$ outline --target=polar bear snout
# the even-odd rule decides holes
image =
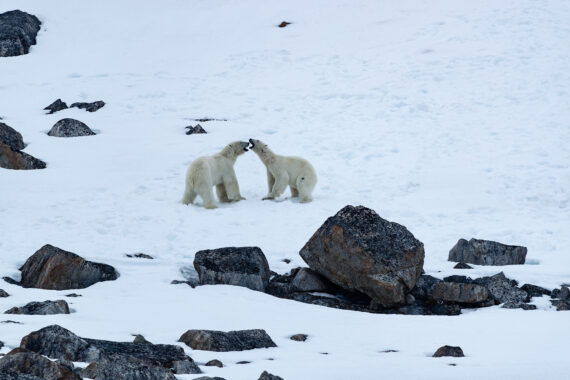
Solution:
[[[249,141],[249,143],[251,144],[251,148],[252,150],[255,146],[258,140],[255,140],[250,138]]]
[[[248,151],[249,143],[247,142],[240,142],[241,146],[242,146],[243,150],[247,152]]]

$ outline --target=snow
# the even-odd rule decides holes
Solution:
[[[0,12],[18,9],[37,15],[44,24],[29,55],[0,59],[0,118],[25,136],[26,152],[47,162],[47,170],[0,172],[0,275],[18,278],[20,264],[46,243],[116,267],[122,277],[77,291],[46,291],[1,284],[11,297],[0,299],[0,311],[32,301],[55,300],[74,292],[83,297],[66,298],[74,312],[70,315],[9,317],[24,324],[0,324],[2,354],[17,346],[24,335],[55,322],[84,337],[126,341],[141,333],[151,342],[174,344],[186,330],[265,328],[279,348],[227,353],[184,350],[200,364],[217,357],[226,367],[201,367],[208,375],[236,379],[256,379],[263,369],[287,379],[359,379],[566,378],[569,313],[555,311],[545,297],[536,300],[538,311],[485,308],[454,317],[383,315],[338,310],[284,300],[240,287],[170,285],[172,279],[184,280],[180,269],[191,266],[196,251],[227,246],[260,246],[274,271],[281,273],[305,264],[297,253],[322,222],[347,204],[370,206],[386,219],[405,225],[426,247],[425,272],[438,277],[459,273],[475,277],[504,271],[507,277],[553,289],[570,280],[570,212],[570,109],[567,105],[570,86],[570,8],[566,2],[520,0],[461,2],[448,0],[354,1],[134,1],[73,2],[30,0],[2,0]],[[244,201],[210,210],[181,204],[186,169],[195,157],[217,153],[227,142],[260,138],[277,153],[306,157],[320,176],[312,203],[260,201],[266,193],[265,169],[254,152],[240,156],[235,167]],[[458,239],[472,237],[528,246],[527,265],[454,270],[446,255]],[[77,118],[98,132],[97,136],[64,139],[46,136],[53,123],[64,117]],[[106,106],[93,114],[73,108],[50,115],[41,110],[59,97],[66,102],[105,100]],[[466,358],[430,358],[444,344],[462,346]],[[229,120],[200,123],[209,134],[185,136],[184,127],[203,117]],[[292,342],[288,337],[299,332],[310,335],[306,342]],[[141,252],[154,256],[155,260],[128,258],[124,255]],[[285,28],[275,27],[283,20],[293,22]]]

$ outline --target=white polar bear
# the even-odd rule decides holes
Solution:
[[[212,156],[201,157],[194,160],[188,169],[186,176],[186,186],[182,201],[186,205],[193,202],[198,194],[203,199],[205,208],[210,209],[216,208],[212,187],[216,186],[217,195],[220,202],[232,202],[246,199],[240,195],[238,182],[233,167],[238,156],[248,151],[249,142],[243,142],[237,141],[229,144],[219,153]]]
[[[289,184],[292,197],[299,197],[302,203],[312,202],[312,193],[317,181],[317,175],[312,165],[305,159],[298,157],[277,155],[270,150],[266,144],[259,140],[249,139],[251,145],[251,149],[257,154],[266,167],[269,193],[263,200],[274,199],[281,195]]]

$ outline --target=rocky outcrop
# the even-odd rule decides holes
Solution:
[[[276,345],[265,331],[261,329],[254,329],[250,330],[242,330],[225,332],[212,330],[189,330],[180,337],[179,341],[184,343],[193,349],[200,350],[221,352],[251,350],[251,349],[262,348],[276,347]]]
[[[73,372],[73,367],[49,360],[43,356],[36,353],[20,349],[15,349],[0,359],[0,373],[7,372],[11,372],[21,374],[31,375],[44,380],[79,380],[82,378]]]
[[[70,312],[68,304],[65,300],[60,300],[56,301],[31,302],[22,307],[14,307],[6,311],[5,314],[13,314],[36,315],[42,315],[65,314],[69,314]]]
[[[269,281],[270,272],[268,263],[262,251],[257,247],[230,247],[211,250],[203,250],[196,253],[194,261],[194,266],[197,272],[202,285],[211,284],[223,284],[241,286],[249,288],[253,290],[264,291]]]
[[[303,292],[327,292],[331,291],[335,287],[328,280],[309,268],[301,268],[297,273],[293,279],[290,285],[292,291]]]
[[[115,280],[119,276],[115,269],[110,265],[88,261],[73,253],[61,249],[48,244],[41,248],[29,258],[21,268],[21,285],[26,288],[36,288],[57,290],[76,289],[85,288],[101,281]]]
[[[25,374],[13,372],[14,371],[5,370],[7,371],[4,371],[0,372],[0,380],[45,380],[33,375],[31,375]]]
[[[205,134],[207,133],[205,129],[199,124],[195,125],[197,126],[188,126],[184,128],[189,130],[186,131],[186,135],[197,134]]]
[[[46,167],[46,163],[26,153],[19,151],[15,151],[9,146],[3,143],[0,143],[0,167],[7,169],[18,170],[24,170],[43,169]]]
[[[48,106],[43,109],[49,111],[48,114],[52,114],[54,113],[68,108],[67,104],[60,99],[58,99]]]
[[[12,150],[16,151],[24,149],[25,146],[22,135],[17,131],[11,127],[4,123],[0,122],[0,142],[9,146]]]
[[[527,303],[530,299],[528,293],[518,287],[516,281],[506,278],[503,272],[502,272],[492,276],[479,278],[474,280],[473,283],[481,285],[487,288],[491,297],[499,304],[501,303],[512,302],[518,304]]]
[[[0,57],[8,57],[29,54],[30,46],[36,44],[36,38],[40,29],[41,23],[37,17],[19,10],[15,10],[0,14]]]
[[[118,355],[110,355],[97,362],[91,364],[81,371],[81,375],[86,378],[98,380],[118,379],[125,380],[177,380],[169,368],[152,365],[150,365],[143,360],[133,357],[126,357]]]
[[[332,282],[348,290],[355,290],[368,295],[376,303],[384,307],[391,307],[404,304],[406,300],[406,295],[415,285],[423,269],[424,251],[423,244],[418,240],[403,226],[383,219],[374,211],[362,206],[346,206],[335,215],[327,219],[300,251],[300,255],[311,268]]]
[[[464,354],[460,346],[450,346],[446,345],[437,349],[437,350],[433,355],[433,357],[464,357]]]
[[[527,252],[527,247],[507,245],[492,241],[484,240],[478,240],[473,238],[468,241],[464,239],[460,239],[456,245],[450,250],[448,260],[456,262],[470,263],[478,265],[507,265],[524,264]]]
[[[428,296],[437,301],[440,300],[444,302],[453,302],[463,304],[478,304],[487,300],[489,296],[489,293],[487,289],[481,285],[446,282],[442,281],[435,284],[431,289]]]
[[[51,129],[48,133],[49,136],[60,137],[69,137],[90,136],[95,134],[87,125],[82,122],[75,119],[66,118],[58,121]]]
[[[529,284],[525,284],[520,288],[532,297],[539,297],[543,295],[547,295],[549,296],[551,295],[551,291],[547,289],[535,285]]]
[[[97,101],[89,103],[83,102],[78,102],[71,104],[70,108],[76,108],[83,109],[89,112],[95,112],[101,108],[105,106],[105,102],[101,101]]]
[[[271,374],[266,371],[264,371],[260,376],[258,379],[259,380],[284,380],[284,379],[278,376]]]

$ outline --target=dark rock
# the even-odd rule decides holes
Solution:
[[[190,286],[193,288],[194,288],[199,285],[200,285],[199,282],[188,281],[178,280],[173,280],[172,279],[171,284],[177,285],[178,284],[185,284]]]
[[[460,239],[456,245],[450,250],[448,260],[457,262],[470,263],[478,265],[507,265],[524,264],[527,252],[527,247],[505,245],[497,242],[485,240],[479,240],[471,238],[468,242],[464,239]]]
[[[34,352],[31,352],[17,348],[13,350],[0,359],[0,372],[10,371],[15,373],[33,375],[45,380],[80,380],[81,378],[73,372],[73,368],[52,361]]]
[[[0,122],[0,142],[9,146],[12,150],[17,151],[24,149],[25,146],[22,135],[17,131],[9,126],[5,124]]]
[[[232,351],[240,351],[261,348],[277,347],[264,330],[260,329],[254,329],[250,330],[242,330],[225,332],[221,331],[207,330],[189,330],[180,337],[179,341],[184,343],[193,349],[200,350],[223,352]]]
[[[291,263],[291,260],[286,258],[286,259],[281,260],[281,261],[286,263],[287,264]]]
[[[45,380],[33,375],[31,375],[25,374],[13,372],[14,371],[3,371],[1,372],[0,373],[0,380]]]
[[[241,286],[260,291],[265,291],[269,281],[269,266],[264,254],[258,247],[230,247],[211,250],[203,250],[196,253],[193,264],[199,276],[200,284],[204,285],[209,284],[224,284]]]
[[[395,353],[400,351],[392,349],[391,349],[387,349],[380,352],[385,353]]]
[[[423,300],[427,300],[435,284],[442,282],[442,280],[429,275],[422,274],[419,278],[414,288],[411,293],[415,298]]]
[[[24,324],[21,322],[10,320],[3,320],[5,321],[1,321],[0,323],[11,324]]]
[[[96,135],[87,125],[82,122],[75,119],[66,118],[58,121],[51,129],[48,133],[49,136],[60,137],[74,137]]]
[[[4,57],[17,56],[29,53],[30,46],[36,44],[37,33],[39,32],[41,23],[37,17],[19,10],[15,10],[0,14],[0,57]]]
[[[62,300],[56,301],[31,302],[22,307],[14,307],[6,311],[5,314],[14,314],[37,315],[67,314],[71,313],[70,312],[69,307],[66,301]]]
[[[17,281],[11,278],[6,276],[6,277],[1,278],[6,282],[10,284],[19,286],[21,285],[20,282]]]
[[[36,288],[57,290],[76,289],[85,288],[98,282],[103,281],[115,280],[119,276],[115,269],[110,265],[92,262],[86,260],[75,254],[50,245],[49,244],[42,247],[30,257],[20,269],[22,273],[21,278],[21,285],[26,288]]]
[[[187,132],[186,130],[186,135],[197,134],[205,134],[207,133],[205,129],[199,124],[197,124],[197,125],[193,127],[192,126],[188,126],[184,128],[189,130]]]
[[[224,378],[218,377],[201,376],[201,377],[195,378],[192,380],[225,380]]]
[[[383,307],[390,307],[404,304],[406,293],[413,289],[423,269],[424,250],[423,244],[412,235],[404,226],[384,220],[372,210],[362,206],[346,206],[334,216],[327,219],[300,251],[300,255],[310,267],[334,283],[348,290],[356,290],[366,294]]]
[[[260,376],[258,379],[259,380],[284,380],[284,379],[278,376],[271,374],[266,371],[264,371]]]
[[[180,361],[176,361],[172,362],[172,370],[177,374],[194,374],[201,373],[201,371],[194,361],[190,360],[178,360]]]
[[[229,121],[226,119],[222,119],[214,118],[204,117],[206,118],[194,119],[193,119],[194,121],[201,122],[218,121]]]
[[[137,334],[134,339],[133,342],[133,343],[142,344],[151,343],[145,339],[143,335]]]
[[[9,294],[5,291],[2,289],[0,289],[0,298],[10,297],[9,296]]]
[[[291,335],[290,339],[295,341],[302,342],[306,341],[306,340],[308,336],[307,334],[296,334],[292,336]]]
[[[469,284],[473,283],[473,279],[470,278],[470,277],[458,275],[453,275],[451,276],[445,277],[444,276],[443,281],[450,282],[461,283],[465,284]]]
[[[330,292],[334,290],[334,285],[328,280],[309,268],[301,268],[297,273],[292,281],[290,286],[292,291],[309,292]]]
[[[49,114],[53,114],[54,113],[68,108],[67,104],[60,99],[58,99],[48,106],[43,109],[46,110],[51,111],[47,113]]]
[[[440,300],[444,302],[452,302],[464,304],[477,304],[483,302],[488,299],[489,293],[487,289],[481,285],[446,282],[439,282],[434,285],[429,294],[432,299],[436,300]]]
[[[534,285],[530,284],[524,284],[521,288],[522,290],[526,292],[532,297],[539,297],[543,295],[551,295],[551,291],[547,289]]]
[[[557,309],[557,311],[565,311],[570,310],[570,301],[566,300],[554,299],[555,300],[551,300],[552,305],[556,307]]]
[[[216,359],[214,359],[209,361],[204,365],[207,366],[215,366],[221,368],[223,367],[223,363],[220,361]]]
[[[509,280],[502,272],[490,277],[484,277],[473,280],[473,283],[483,286],[487,288],[492,298],[498,303],[514,302],[515,304],[528,302],[531,299],[527,293],[516,286],[516,282]]]
[[[433,354],[433,357],[464,357],[464,354],[461,348],[457,346],[450,346],[446,345],[441,347]]]
[[[135,357],[127,357],[120,355],[111,355],[96,362],[92,363],[81,372],[82,377],[99,380],[121,379],[122,380],[177,380],[170,369],[159,366],[149,364],[143,360]]]
[[[247,361],[243,360],[245,361],[239,361],[235,363],[237,364],[249,364],[252,362],[248,361]]]
[[[515,309],[519,308],[525,310],[536,310],[536,305],[532,305],[527,303],[510,301],[503,304],[502,308],[511,309]]]
[[[82,297],[82,295],[74,293],[70,293],[72,294],[67,294],[66,297],[70,297],[74,298],[78,297]]]
[[[465,263],[459,262],[461,263],[457,263],[454,267],[454,269],[473,269],[472,267]]]
[[[290,22],[282,21],[278,26],[279,28],[283,28],[286,27],[286,26],[291,24]]]
[[[97,101],[90,103],[82,102],[78,102],[71,104],[70,108],[71,108],[75,107],[80,109],[84,109],[89,112],[95,112],[101,108],[105,106],[105,102],[101,101]]]
[[[563,300],[570,300],[570,291],[569,287],[566,286],[562,286],[559,293],[558,297]]]
[[[20,170],[24,170],[43,169],[46,167],[46,163],[26,153],[14,150],[4,143],[0,143],[0,167],[7,169]]]
[[[143,253],[138,253],[136,254],[126,254],[127,257],[132,258],[136,258],[151,259],[155,259],[151,256]]]

